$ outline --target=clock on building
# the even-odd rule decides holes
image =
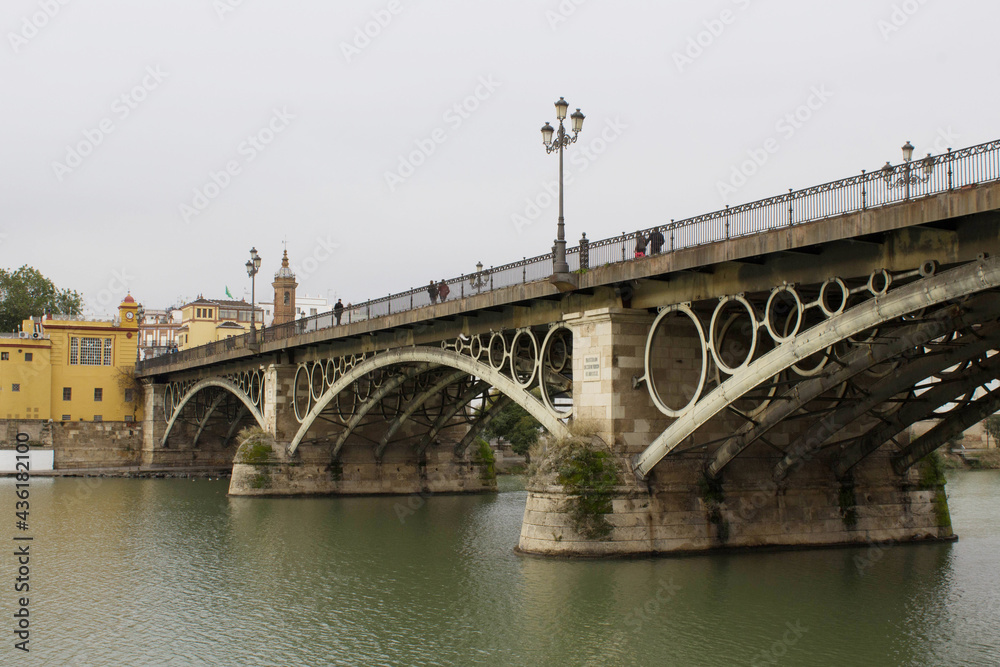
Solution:
[[[125,313],[125,315],[126,319],[131,321],[134,317],[134,313],[131,311],[129,311]]]

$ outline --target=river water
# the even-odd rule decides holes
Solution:
[[[610,561],[552,560],[514,555],[526,495],[519,478],[502,478],[499,495],[396,498],[229,499],[226,480],[32,479],[31,653],[15,652],[11,631],[1,632],[0,664],[124,665],[1000,665],[1000,472],[952,472],[948,488],[958,543]],[[1,584],[0,607],[11,629],[15,598],[11,585]],[[0,490],[13,515],[13,480],[3,479]],[[14,579],[13,558],[0,560],[1,577]]]

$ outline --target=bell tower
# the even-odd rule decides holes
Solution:
[[[281,267],[275,274],[275,279],[272,285],[274,289],[274,312],[273,325],[282,324],[296,320],[295,291],[297,284],[294,273],[290,270],[286,247],[284,251]]]
[[[127,329],[137,329],[141,326],[139,321],[140,315],[139,306],[131,295],[128,293],[119,306],[119,313],[120,327]]]

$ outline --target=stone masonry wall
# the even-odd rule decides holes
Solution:
[[[0,428],[5,435],[2,447],[12,448],[17,432],[27,433],[33,446],[54,450],[54,469],[85,469],[108,468],[138,465],[143,441],[143,428],[141,422],[50,422],[46,420],[0,420]]]
[[[704,462],[696,458],[665,460],[659,464],[647,490],[622,487],[613,502],[613,513],[606,517],[614,529],[606,540],[588,540],[575,533],[566,506],[568,498],[559,485],[529,490],[518,550],[528,553],[571,556],[611,556],[695,552],[717,549],[765,547],[800,547],[948,539],[953,537],[943,485],[922,485],[919,470],[911,469],[903,478],[894,474],[889,463],[891,445],[860,463],[849,487],[836,480],[818,460],[810,463],[779,486],[769,482],[773,456],[747,457],[733,461],[720,488],[710,490],[700,483]]]

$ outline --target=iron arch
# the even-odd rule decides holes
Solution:
[[[453,368],[484,380],[530,413],[544,428],[557,437],[568,437],[570,433],[567,425],[551,414],[543,403],[498,370],[452,350],[429,347],[396,348],[379,353],[356,365],[332,384],[307,414],[287,449],[288,456],[293,457],[304,436],[323,410],[340,392],[349,387],[358,378],[372,371],[396,365],[423,363]]]
[[[1000,286],[1000,258],[991,257],[972,262],[938,274],[920,279],[868,300],[827,319],[822,326],[815,326],[797,335],[795,339],[782,343],[748,365],[745,370],[729,378],[705,396],[687,412],[681,415],[640,454],[634,460],[634,469],[637,476],[644,478],[654,466],[710,419],[754,388],[805,358],[821,352],[836,343],[871,328],[915,311]]]
[[[263,416],[249,398],[236,384],[229,380],[221,378],[208,378],[200,381],[191,386],[175,408],[167,424],[160,446],[166,448],[169,436],[177,420],[186,404],[199,392],[207,388],[216,387],[228,391],[240,400],[261,428],[265,428]]]

